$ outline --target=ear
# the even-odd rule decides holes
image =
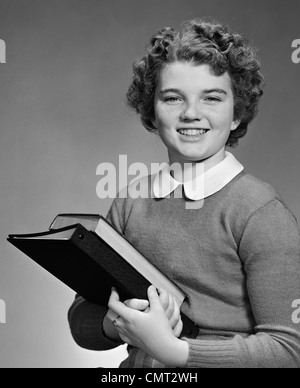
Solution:
[[[237,129],[241,122],[240,120],[235,120],[234,122],[233,120],[231,127],[231,131],[233,131]]]

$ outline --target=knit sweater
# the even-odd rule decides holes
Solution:
[[[108,220],[121,233],[151,262],[179,286],[187,296],[181,310],[199,326],[199,335],[196,339],[182,338],[189,343],[189,355],[186,367],[207,368],[300,368],[300,325],[292,321],[293,301],[300,298],[300,240],[297,222],[280,197],[273,188],[248,174],[241,172],[220,191],[206,198],[202,207],[186,207],[188,200],[178,193],[183,187],[177,188],[170,198],[156,199],[151,194],[153,177],[142,179],[139,185],[149,192],[148,198],[116,198],[109,212]],[[69,311],[70,328],[75,341],[82,347],[95,350],[106,350],[120,345],[105,337],[101,325],[107,308],[94,305],[77,296]],[[145,367],[152,365],[148,356],[136,356],[142,351],[129,347],[129,358],[121,366]]]

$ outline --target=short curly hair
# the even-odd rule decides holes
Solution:
[[[237,145],[239,140],[247,133],[249,123],[254,119],[258,110],[258,103],[263,93],[264,79],[260,71],[260,63],[255,49],[249,41],[239,34],[235,34],[226,26],[214,21],[206,21],[199,19],[195,19],[183,23],[179,32],[169,27],[162,29],[153,37],[145,55],[141,59],[134,62],[133,69],[134,75],[126,96],[128,105],[138,113],[145,128],[151,132],[158,132],[153,123],[155,117],[154,100],[160,72],[164,65],[179,61],[192,63],[196,65],[208,64],[215,75],[221,75],[228,72],[231,79],[234,98],[234,120],[241,122],[237,129],[231,133],[225,146],[233,147]]]

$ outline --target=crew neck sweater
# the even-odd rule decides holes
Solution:
[[[142,190],[148,191],[148,196],[132,199],[128,188],[127,199],[122,195],[113,202],[107,218],[110,223],[153,264],[179,286],[187,296],[181,310],[194,321],[200,330],[197,339],[183,338],[189,345],[189,355],[186,368],[300,368],[300,324],[293,318],[293,301],[300,299],[300,241],[297,221],[278,194],[272,187],[242,171],[221,190],[206,198],[200,208],[187,206],[188,200],[182,193],[182,187],[178,187],[168,198],[155,198],[152,194],[153,176],[140,180]],[[119,345],[104,335],[101,325],[108,308],[94,305],[77,296],[69,311],[69,323],[74,340],[82,347],[95,350],[111,349]],[[129,356],[120,367],[164,367],[139,350],[129,346]]]

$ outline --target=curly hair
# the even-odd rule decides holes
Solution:
[[[179,33],[168,27],[160,30],[152,39],[145,55],[141,59],[134,62],[133,69],[133,79],[127,93],[127,104],[137,112],[145,128],[151,132],[158,132],[153,123],[155,117],[154,106],[154,100],[160,72],[164,65],[179,61],[189,62],[198,65],[207,64],[217,77],[227,72],[230,76],[234,98],[234,120],[241,122],[237,129],[231,133],[225,145],[232,147],[238,144],[238,140],[247,133],[249,123],[254,119],[257,113],[259,100],[263,94],[264,79],[260,71],[260,62],[256,55],[256,51],[250,42],[239,34],[233,33],[228,27],[215,22],[210,22],[197,19],[183,23]]]

